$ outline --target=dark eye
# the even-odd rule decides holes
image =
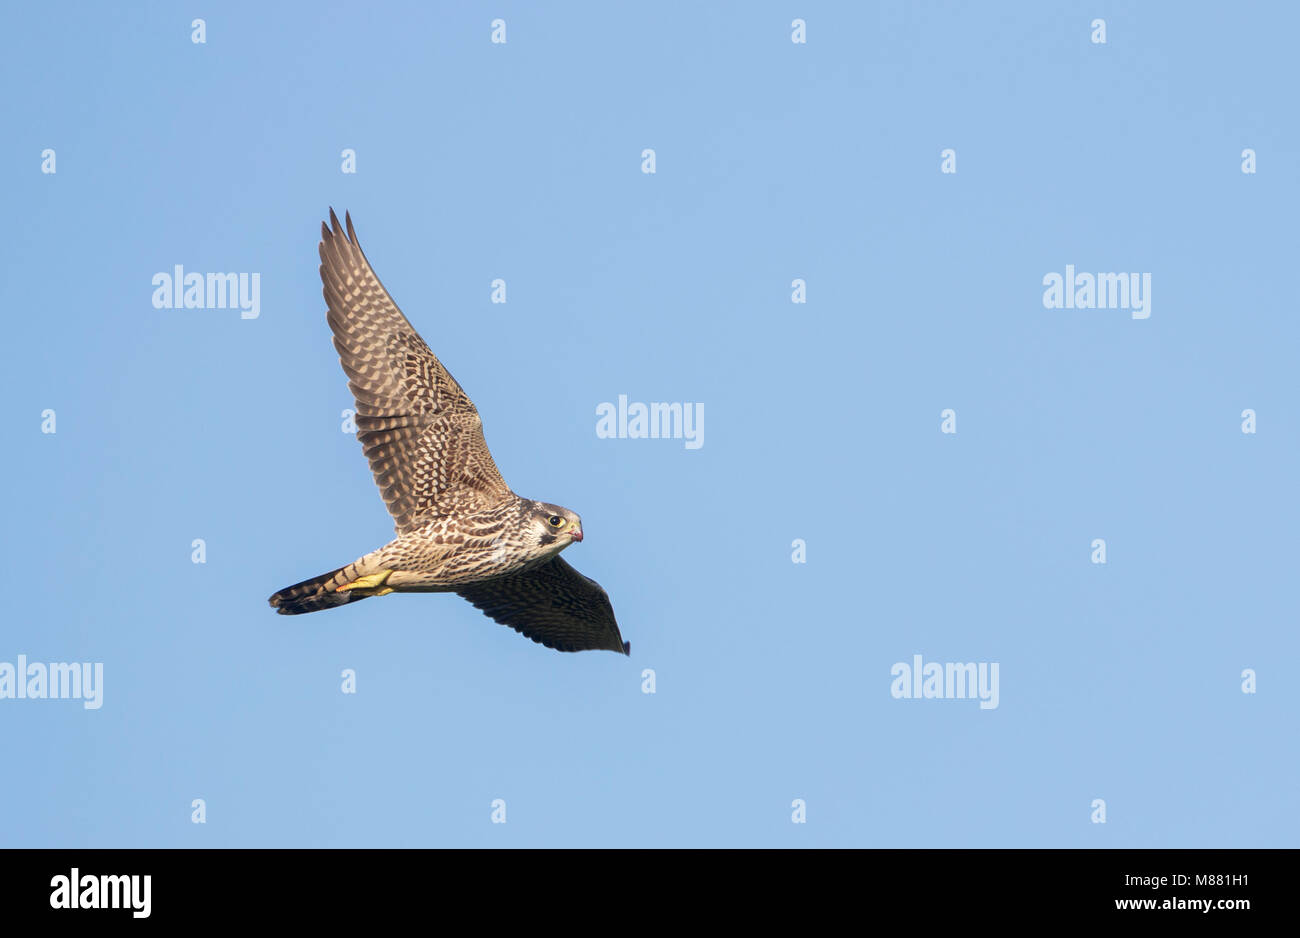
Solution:
[[[556,528],[560,527],[564,523],[563,519],[558,516],[551,516],[548,520],[548,522],[551,526]]]

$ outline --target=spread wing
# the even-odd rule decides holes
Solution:
[[[623,643],[607,593],[594,580],[582,575],[559,556],[529,571],[494,578],[456,591],[498,623],[510,626],[528,638],[559,651],[608,650],[630,655],[630,643]]]
[[[357,434],[399,535],[433,516],[480,511],[512,497],[487,448],[479,415],[473,403],[412,327],[378,279],[361,250],[348,215],[345,235],[332,208],[329,226],[322,224],[320,273],[335,345],[357,405]]]

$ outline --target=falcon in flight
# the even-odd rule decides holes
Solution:
[[[630,654],[630,644],[622,640],[606,591],[560,558],[560,552],[583,537],[580,515],[565,508],[516,496],[503,481],[485,442],[481,421],[474,404],[413,328],[382,285],[359,246],[350,217],[345,214],[346,234],[331,208],[329,226],[322,224],[320,272],[333,340],[356,403],[357,435],[396,527],[396,539],[348,565],[278,591],[268,600],[278,613],[290,615],[312,612],[395,592],[456,592],[495,620],[548,647],[569,652],[594,649]]]

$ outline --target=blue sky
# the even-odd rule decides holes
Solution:
[[[737,3],[641,5],[499,3],[356,6],[334,3],[14,7],[3,43],[4,119],[6,368],[6,599],[0,661],[102,662],[103,703],[0,699],[0,846],[1295,846],[1297,837],[1295,532],[1300,528],[1295,366],[1296,11],[1285,5],[1074,3]],[[367,254],[399,305],[477,403],[496,462],[514,491],[580,511],[587,538],[564,556],[607,589],[633,654],[559,654],[529,642],[453,596],[393,596],[305,617],[275,617],[265,597],[386,543],[393,529],[341,412],[353,405],[329,339],[317,271],[319,224],[330,206],[350,210]],[[705,441],[598,438],[596,409],[617,399],[704,404]],[[261,311],[154,308],[152,277],[173,270],[258,273]],[[1044,308],[1044,276],[1075,270],[1151,274],[1151,311]],[[997,663],[1000,701],[894,698],[891,667],[923,661]],[[191,42],[193,17],[206,19],[206,43]]]

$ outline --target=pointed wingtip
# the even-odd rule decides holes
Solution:
[[[626,656],[630,656],[630,642],[624,640],[623,645],[623,652]]]
[[[345,217],[343,222],[340,221],[334,208],[330,205],[328,222],[321,222],[322,242],[328,242],[337,237],[342,237],[351,244],[358,248],[360,247],[349,211],[345,211]]]

